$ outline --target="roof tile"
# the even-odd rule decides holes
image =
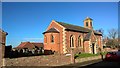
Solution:
[[[51,32],[58,33],[60,32],[58,31],[54,28],[52,28],[48,30],[43,33],[43,34]]]

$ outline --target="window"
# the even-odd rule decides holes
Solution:
[[[78,46],[81,47],[81,39],[79,35],[78,40]]]
[[[90,23],[92,27],[92,22],[90,22]]]
[[[47,43],[47,38],[45,34],[44,38],[44,42]]]
[[[86,26],[88,26],[88,22],[86,22]]]
[[[51,42],[54,43],[54,37],[55,36],[51,35]]]
[[[70,37],[70,47],[74,47],[74,38],[72,34]]]

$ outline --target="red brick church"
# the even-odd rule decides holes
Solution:
[[[103,49],[102,46],[102,33],[98,32],[96,32],[93,28],[92,23],[93,23],[91,18],[87,17],[84,21],[84,27],[79,26],[66,23],[62,22],[60,22],[53,20],[52,21],[46,30],[43,34],[44,34],[44,49],[47,50],[51,50],[58,53],[62,54],[66,54],[71,52],[71,49],[74,50],[75,53],[83,52],[87,53],[91,53],[95,54],[98,53],[99,49],[99,48]]]

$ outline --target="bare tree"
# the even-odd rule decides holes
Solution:
[[[109,39],[107,43],[106,44],[107,46],[111,46],[114,47],[118,46],[118,39],[117,41],[118,37],[118,30],[114,28],[113,28],[109,30],[108,31],[108,37]]]
[[[115,39],[117,38],[118,34],[118,30],[113,28],[109,30],[108,29],[108,34],[109,38],[114,40]]]

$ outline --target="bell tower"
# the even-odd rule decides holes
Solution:
[[[92,19],[88,17],[86,17],[86,19],[84,21],[84,27],[89,29],[93,29],[92,24]]]

